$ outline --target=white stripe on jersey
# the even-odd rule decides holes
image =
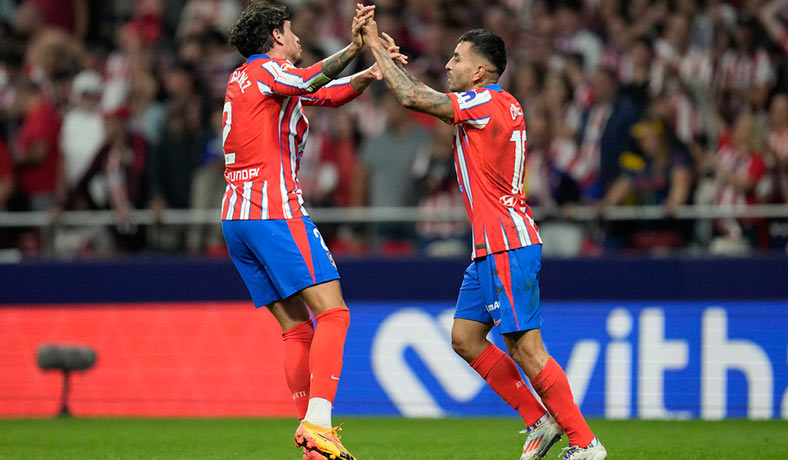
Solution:
[[[283,85],[292,87],[304,90],[313,91],[319,88],[331,79],[321,72],[317,74],[308,80],[304,81],[301,77],[288,72],[284,69],[275,61],[271,60],[263,64],[262,68],[272,75],[277,82]]]
[[[282,140],[282,132],[281,127],[287,107],[291,99],[290,97],[284,98],[280,112],[279,121],[279,127],[280,163],[280,190],[282,201],[282,207],[285,218],[293,218],[292,211],[289,205],[289,201],[287,189],[285,183],[284,167],[283,158],[281,158]]]
[[[242,205],[240,213],[240,219],[244,220],[248,220],[249,218],[251,207],[252,206],[251,197],[253,182],[249,181],[243,183],[243,198]]]
[[[536,234],[538,239],[538,243],[543,243],[541,236],[538,231],[535,222],[531,216],[526,212],[526,208],[521,208],[521,212],[522,211],[525,218],[534,230]]]
[[[525,220],[511,208],[507,208],[511,218],[515,225],[521,245],[525,246],[533,244],[528,233],[526,225]]]
[[[225,217],[226,220],[232,220],[234,216],[234,208],[237,201],[236,185],[230,185],[231,191],[230,200],[228,206],[228,210]]]
[[[269,219],[269,205],[267,192],[267,188],[268,182],[263,180],[261,190],[262,194],[261,213],[261,219]]]
[[[478,129],[482,129],[487,126],[491,118],[490,116],[478,119],[472,119],[463,121],[462,123]]]
[[[258,89],[262,95],[266,96],[274,94],[270,87],[266,84],[259,80],[257,81],[258,85]]]
[[[467,167],[464,151],[462,145],[461,132],[463,139],[465,136],[464,129],[458,125],[455,129],[455,143],[458,161],[457,162],[460,168],[457,175],[462,176],[463,188],[468,198],[471,210],[473,210],[473,199]]]
[[[352,77],[351,76],[347,76],[342,78],[336,79],[323,86],[323,88],[326,88],[335,86],[339,86],[347,84],[351,84],[350,83]]]
[[[306,137],[303,138],[301,143],[297,147],[295,144],[295,140],[298,124],[302,118],[306,118],[302,110],[302,106],[299,98],[295,98],[295,105],[290,117],[289,128],[290,132],[289,141],[291,155],[290,156],[291,176],[293,180],[294,190],[297,196],[299,204],[299,208],[303,209],[303,202],[300,184],[296,176],[298,153],[302,151]]]
[[[502,223],[502,222],[499,221],[504,242],[505,248],[507,251],[510,250],[510,246],[508,238],[504,227]]]
[[[485,250],[489,255],[491,246],[489,243],[488,237],[486,232],[486,228],[484,228],[483,231],[484,238],[485,244]]]
[[[295,184],[296,180],[296,165],[299,151],[295,143],[297,128],[298,123],[303,116],[300,100],[296,97],[295,101],[295,105],[291,113],[289,123],[289,130],[290,134],[288,140],[290,148],[290,158],[291,176]]]

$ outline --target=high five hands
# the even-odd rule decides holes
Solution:
[[[353,20],[352,28],[354,46],[357,39],[369,47],[378,46],[384,46],[393,61],[403,66],[408,64],[408,57],[400,52],[400,48],[396,43],[392,37],[384,32],[381,37],[379,34],[377,24],[374,19],[374,10],[375,6],[366,6],[356,3],[356,14]],[[379,68],[377,63],[367,70],[376,80],[381,80],[383,76]]]

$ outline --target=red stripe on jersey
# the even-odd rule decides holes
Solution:
[[[253,183],[251,193],[251,208],[249,214],[249,220],[258,220],[262,218],[262,191],[263,183]]]
[[[304,222],[300,219],[287,219],[286,221],[298,248],[302,255],[312,278],[314,283],[315,278],[313,262],[311,254],[311,250]]]
[[[513,313],[517,328],[519,329],[519,323],[517,317],[512,294],[511,275],[509,260],[509,251],[494,254],[495,264],[499,279],[502,283]]]
[[[242,219],[241,212],[243,205],[244,201],[243,194],[243,184],[239,184],[239,186],[235,187],[234,192],[236,199],[234,205],[233,215],[235,219]]]

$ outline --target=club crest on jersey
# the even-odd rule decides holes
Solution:
[[[243,91],[251,85],[251,81],[249,81],[249,78],[245,71],[235,70],[232,75],[230,82],[233,83],[238,83],[240,89],[243,94],[245,92]]]
[[[523,115],[522,108],[520,107],[516,104],[512,103],[510,106],[510,112],[513,120],[515,120],[518,116],[522,116]]]
[[[517,205],[520,205],[521,200],[516,197],[517,196],[509,195],[504,195],[499,198],[499,202],[505,206],[509,208],[514,208],[519,206]]]

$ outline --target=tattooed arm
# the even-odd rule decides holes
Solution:
[[[389,55],[386,46],[377,35],[377,26],[371,18],[367,22],[363,32],[365,42],[372,52],[386,83],[395,95],[400,104],[407,108],[436,116],[447,123],[451,123],[454,119],[454,108],[451,99],[445,94],[437,91],[424,84],[408,73],[404,68],[393,61]]]

